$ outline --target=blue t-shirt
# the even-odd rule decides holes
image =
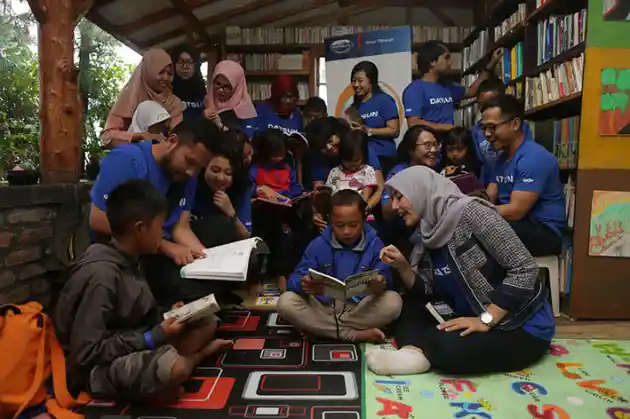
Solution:
[[[258,115],[256,123],[256,128],[262,131],[269,129],[276,129],[282,131],[285,135],[289,135],[295,132],[303,132],[303,121],[302,116],[299,110],[295,110],[290,117],[286,118],[279,116],[271,107],[268,103],[263,103],[256,106],[256,110]]]
[[[335,167],[339,166],[341,162],[338,157],[330,157],[320,152],[309,152],[307,156],[308,160],[308,165],[310,168],[312,182],[322,181],[326,181],[331,170]],[[374,152],[368,148],[368,158],[367,164],[373,167],[375,171],[380,171],[381,169],[380,161]]]
[[[484,134],[482,130],[482,123],[478,122],[471,130],[475,145],[478,159],[482,162],[482,171],[481,176],[485,187],[492,181],[492,173],[500,152],[494,151],[486,136]]]
[[[204,98],[202,97],[197,101],[183,101],[184,107],[183,115],[183,119],[188,121],[197,119],[203,116],[203,112],[205,107],[204,102]]]
[[[172,183],[168,176],[158,164],[155,159],[152,152],[153,142],[145,141],[135,144],[127,144],[116,147],[102,161],[99,174],[90,194],[92,203],[102,211],[106,211],[106,202],[108,195],[116,186],[130,179],[143,179],[148,181],[156,187],[165,197]],[[193,177],[185,183],[180,201],[170,212],[164,224],[165,237],[170,239],[170,232],[184,211],[190,211],[193,204],[197,185],[197,178]]]
[[[454,104],[460,101],[465,97],[466,91],[466,87],[455,84],[445,84],[434,82],[428,82],[421,80],[415,80],[405,88],[403,95],[403,101],[405,109],[405,118],[417,117],[428,122],[444,124],[454,124]]]
[[[438,249],[430,249],[430,256],[434,278],[434,283],[439,294],[447,299],[452,303],[451,307],[458,317],[472,316],[476,315],[457,284],[457,279],[453,273],[457,268],[450,260],[447,247],[442,247]]]
[[[358,109],[367,127],[372,128],[385,128],[388,121],[399,118],[396,102],[392,97],[384,93],[377,93],[368,100],[359,104]],[[391,156],[396,154],[396,147],[394,138],[381,137],[377,136],[370,136],[368,144],[370,149],[375,153],[377,157],[384,156]]]
[[[433,270],[435,285],[440,294],[450,300],[453,305],[451,307],[458,317],[475,317],[476,315],[458,287],[457,280],[453,274],[453,271],[458,268],[453,265],[448,256],[446,247],[430,250],[430,256]],[[524,331],[537,338],[549,341],[552,339],[555,333],[555,321],[549,303],[545,301],[545,304],[526,321],[522,326]]]
[[[527,136],[511,160],[507,160],[507,154],[503,153],[497,160],[493,171],[492,182],[498,184],[499,204],[505,204],[509,203],[513,191],[520,191],[535,192],[539,198],[529,211],[529,216],[554,230],[559,236],[566,225],[565,200],[560,176],[559,165],[556,157],[535,141]]]
[[[385,180],[386,182],[392,178],[396,174],[410,167],[410,164],[407,162],[402,162],[397,164],[391,169],[387,175]],[[391,194],[391,190],[386,187],[382,195],[381,202],[383,206],[387,204],[392,199]]]

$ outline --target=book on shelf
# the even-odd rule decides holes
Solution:
[[[370,294],[369,283],[373,280],[377,279],[380,274],[378,270],[373,270],[352,275],[347,277],[344,281],[313,269],[309,269],[308,273],[313,282],[323,287],[323,296],[337,300],[344,301],[357,297]]]
[[[472,66],[478,62],[484,55],[486,55],[489,49],[489,34],[487,29],[480,32],[477,38],[473,41],[471,45],[464,48],[463,53],[463,66],[464,70],[468,70]]]
[[[524,96],[524,83],[521,81],[517,82],[511,83],[506,87],[506,94],[508,94],[517,97],[517,98],[522,100]]]
[[[499,63],[499,72],[501,79],[504,83],[508,83],[513,80],[514,80],[523,75],[523,42],[519,42],[511,48],[504,48],[504,53]]]
[[[574,228],[575,211],[575,207],[576,203],[575,200],[576,186],[575,181],[572,174],[570,174],[567,182],[564,186],[565,204],[567,223],[567,227]]]
[[[584,53],[579,56],[561,63],[560,63],[532,78],[527,78],[526,85],[525,109],[529,110],[574,94],[581,92],[583,85]]]
[[[511,31],[517,26],[522,23],[524,23],[527,17],[527,12],[526,3],[519,4],[516,12],[511,15],[498,25],[494,29],[494,40],[496,41],[506,35]]]
[[[256,101],[260,101],[269,99],[271,95],[271,83],[257,82],[252,82],[248,81],[247,84],[248,91],[252,100]],[[306,100],[310,97],[310,93],[309,86],[307,82],[298,82],[297,84],[299,96],[299,100]]]
[[[382,29],[386,29],[392,27],[387,25],[378,25],[376,26],[326,26],[304,27],[267,27],[243,28],[236,26],[228,26],[225,30],[227,46],[260,45],[310,45],[323,44],[326,38]],[[413,26],[413,42],[417,44],[426,42],[430,40],[439,40],[445,43],[461,43],[466,36],[472,31],[472,27],[443,27]]]
[[[163,319],[167,320],[174,317],[178,321],[186,323],[189,322],[193,322],[207,317],[214,318],[216,313],[220,311],[220,307],[215,298],[214,294],[208,295],[178,308],[169,311],[163,314]]]
[[[228,53],[226,59],[238,62],[244,68],[246,72],[284,71],[290,72],[293,71],[303,71],[309,68],[310,53],[306,51],[299,54],[288,54],[272,53],[264,54],[254,53],[250,54],[244,53]]]
[[[580,116],[575,116],[556,120],[550,119],[541,121],[537,121],[531,124],[532,132],[537,140],[551,152],[552,152],[557,159],[561,169],[574,169],[577,165],[577,158],[578,144],[580,125]]]
[[[584,42],[586,38],[586,26],[587,12],[585,8],[580,11],[569,15],[553,15],[537,24],[537,64],[540,65],[569,50]]]
[[[251,254],[254,250],[259,254],[268,254],[269,250],[264,241],[259,238],[256,237],[239,241],[207,249],[204,252],[206,256],[180,268],[180,274],[182,278],[205,280],[219,280],[244,282],[247,277],[247,273]]]

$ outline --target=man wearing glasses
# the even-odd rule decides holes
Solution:
[[[518,99],[509,95],[502,95],[488,102],[482,117],[482,129],[494,151],[503,151],[496,161],[487,191],[489,198],[496,204],[500,213],[511,225],[519,237],[534,256],[556,255],[562,251],[562,232],[566,225],[565,203],[558,162],[555,156],[534,141],[531,132],[524,124],[522,106]]]

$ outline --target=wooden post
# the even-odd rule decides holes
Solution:
[[[76,0],[28,0],[31,8],[39,24],[40,109],[41,136],[40,141],[40,170],[42,183],[78,183],[80,174],[81,116],[81,106],[77,83],[78,72],[74,65],[74,29],[78,15]]]

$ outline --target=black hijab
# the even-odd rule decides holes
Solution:
[[[173,51],[171,56],[174,64],[175,64],[181,54],[185,52],[191,56],[194,61],[195,73],[190,79],[186,80],[183,79],[178,76],[176,71],[174,72],[173,83],[173,93],[183,101],[186,102],[195,102],[202,101],[206,93],[206,85],[201,72],[201,60],[198,54],[191,48],[185,45]]]

